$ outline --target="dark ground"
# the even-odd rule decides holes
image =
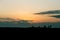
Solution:
[[[13,28],[9,27],[0,27],[0,31],[9,32],[60,32],[60,28],[38,28],[40,27],[36,28],[33,27],[29,28],[18,28],[14,27],[16,28],[12,27]]]

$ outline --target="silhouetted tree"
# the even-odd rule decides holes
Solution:
[[[34,28],[34,26],[31,27]]]
[[[52,26],[53,25],[49,25],[48,28],[51,28]]]
[[[41,28],[39,25],[38,28]]]
[[[45,28],[47,28],[45,24],[44,27]]]

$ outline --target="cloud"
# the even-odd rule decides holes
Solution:
[[[52,16],[49,17],[60,18],[60,15],[54,15]]]
[[[45,14],[60,14],[60,10],[54,10],[50,11],[44,11],[46,12],[35,13],[36,15]]]
[[[0,20],[14,20],[16,19],[8,18],[0,18]]]
[[[37,13],[34,14],[37,15],[41,15],[50,14],[52,15],[48,17],[60,18],[60,10],[50,10],[52,11],[48,11]],[[57,15],[54,15],[55,14]]]

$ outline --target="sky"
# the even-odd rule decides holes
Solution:
[[[0,18],[3,17],[3,18],[8,17],[17,19],[28,20],[33,20],[35,22],[51,22],[60,21],[60,18],[56,19],[58,18],[49,17],[45,15],[34,15],[34,13],[36,13],[50,10],[60,10],[60,0],[0,0]],[[52,19],[52,20],[51,21],[51,19]]]

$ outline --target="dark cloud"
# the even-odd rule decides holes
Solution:
[[[60,14],[60,10],[54,10],[50,11],[44,11],[46,12],[35,13],[36,15],[45,14]]]
[[[56,18],[60,18],[60,15],[53,15],[55,16],[50,16]]]
[[[58,14],[56,15],[52,15],[49,17],[60,18],[60,14],[59,16],[60,12],[60,10],[50,10],[52,11],[48,11],[37,13],[35,13],[35,15],[39,15],[42,14],[40,15],[51,14]]]
[[[0,20],[14,20],[16,19],[8,18],[0,18]]]

